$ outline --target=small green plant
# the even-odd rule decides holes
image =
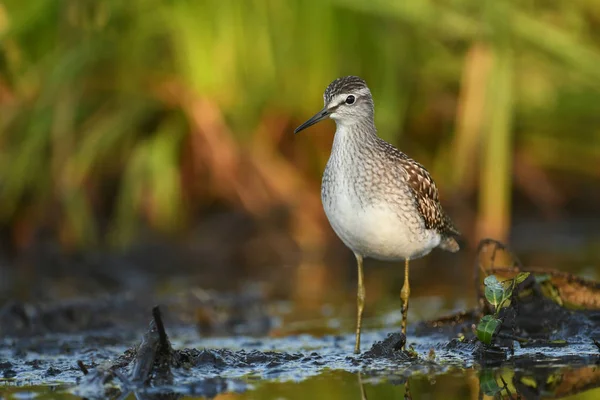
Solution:
[[[479,340],[485,344],[491,344],[494,337],[502,324],[502,320],[498,317],[501,309],[508,306],[515,287],[529,276],[530,272],[524,272],[519,274],[514,278],[500,282],[495,275],[490,275],[484,279],[484,284],[485,288],[484,293],[486,299],[494,308],[494,313],[485,315],[481,319],[476,328],[476,334]]]

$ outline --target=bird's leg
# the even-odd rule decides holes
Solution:
[[[361,255],[355,254],[357,262],[358,272],[358,279],[357,302],[357,314],[356,335],[355,348],[354,353],[359,355],[360,351],[360,338],[361,334],[362,318],[364,306],[365,296],[365,291],[363,277],[363,258]]]
[[[404,282],[403,286],[401,290],[402,310],[402,333],[406,336],[407,319],[408,307],[410,291],[409,278],[409,261],[408,257],[405,261],[405,275]]]

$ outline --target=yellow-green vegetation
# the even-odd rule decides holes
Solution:
[[[485,287],[484,291],[485,297],[494,310],[494,314],[484,315],[481,319],[476,328],[476,333],[479,340],[486,344],[491,344],[503,321],[499,317],[500,310],[509,305],[515,288],[519,284],[523,282],[530,274],[529,272],[524,272],[519,274],[514,278],[500,282],[495,275],[490,275],[484,279],[484,283]]]
[[[513,169],[518,166],[515,182],[537,201],[557,203],[544,177],[554,171],[600,177],[600,2],[593,0],[488,1],[474,0],[415,0],[407,2],[349,0],[245,1],[92,0],[32,1],[2,0],[0,6],[0,218],[18,244],[27,241],[36,226],[53,226],[66,244],[127,243],[144,224],[170,233],[186,227],[191,218],[218,201],[259,214],[276,202],[292,203],[304,183],[317,179],[326,153],[315,148],[327,144],[316,133],[289,151],[291,128],[318,106],[324,85],[340,75],[358,74],[368,81],[377,102],[377,123],[383,138],[400,144],[400,137],[410,137],[410,154],[428,166],[444,193],[479,194],[480,232],[502,238],[508,228]]]

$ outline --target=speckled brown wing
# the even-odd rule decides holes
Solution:
[[[435,183],[426,169],[420,164],[406,156],[401,158],[402,165],[407,174],[407,184],[413,192],[416,200],[418,211],[422,217],[426,228],[435,230],[445,237],[451,238],[454,236],[460,236],[460,232],[456,228],[450,219],[444,211],[439,201],[438,191]],[[452,247],[452,243],[447,244]]]

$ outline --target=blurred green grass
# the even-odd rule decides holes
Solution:
[[[600,179],[600,3],[592,0],[556,1],[417,0],[408,2],[342,0],[300,1],[253,0],[249,1],[78,0],[22,2],[9,0],[0,2],[0,216],[17,244],[27,242],[37,226],[53,226],[63,242],[72,245],[127,244],[146,226],[171,233],[187,227],[212,204],[220,202],[257,212],[293,196],[261,193],[298,191],[298,185],[285,189],[283,181],[317,182],[328,143],[315,134],[308,145],[287,140],[295,124],[319,108],[324,88],[333,78],[350,73],[367,79],[376,99],[376,118],[381,136],[405,148],[431,170],[446,198],[479,195],[477,235],[506,236],[510,222],[512,185],[530,186],[528,193],[543,203],[552,197],[535,188],[539,180],[513,179],[514,154],[526,154],[527,176],[544,177],[557,171],[576,179]],[[287,175],[264,188],[253,181],[270,179],[256,166],[264,152],[276,154]],[[227,168],[245,170],[248,156],[255,167],[244,173],[227,173]]]

